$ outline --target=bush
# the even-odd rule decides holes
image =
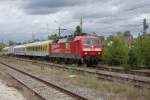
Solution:
[[[135,63],[139,66],[145,66],[150,68],[150,36],[148,35],[144,35],[146,36],[140,37],[138,38],[135,43],[133,47],[132,46],[133,53],[134,51],[136,58],[137,56],[137,63]]]
[[[112,56],[110,52],[109,53],[110,47],[105,44],[103,49],[103,53],[104,52],[102,57],[102,61],[104,61],[104,63],[110,63],[112,57],[110,56]]]
[[[138,60],[136,55],[134,51],[132,50],[134,49],[130,49],[129,52],[128,57],[129,55],[128,63],[130,66],[130,67],[134,69],[138,67]]]
[[[141,49],[142,53],[141,51],[142,56],[144,59],[143,58],[144,61],[143,62],[146,66],[150,68],[150,36],[145,36],[143,37],[142,46],[142,51]]]
[[[109,46],[105,45],[104,48],[104,53],[103,58],[104,62],[112,65],[123,65],[121,64],[126,65],[128,61],[128,47],[124,42],[122,37],[120,36],[114,36],[112,39],[112,44]]]
[[[5,44],[1,43],[0,44],[0,51],[2,51],[2,50],[5,46]]]
[[[114,36],[111,38],[112,42],[112,44],[111,45],[107,45],[107,43],[105,43],[103,51],[104,51],[104,53],[102,59],[105,63],[113,65],[127,65],[125,68],[132,68],[137,69],[135,68],[145,67],[150,68],[150,35],[143,35],[145,36],[138,37],[135,41],[130,49],[127,48],[129,47],[125,44],[124,39],[122,36]],[[130,66],[128,66],[129,63]]]

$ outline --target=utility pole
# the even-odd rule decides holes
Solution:
[[[35,40],[35,35],[32,29],[32,42],[36,41]]]
[[[149,25],[147,25],[147,21],[146,18],[144,18],[143,23],[143,34],[144,36],[147,32],[147,28],[148,30]]]
[[[32,42],[36,41],[35,40],[35,36],[33,32],[32,34]]]
[[[64,29],[59,26],[57,30],[58,30],[58,34],[60,37],[61,31],[62,30],[66,30],[68,29]]]
[[[48,22],[46,25],[46,30],[48,34],[49,31],[49,27]]]
[[[80,25],[81,33],[82,34],[83,22],[83,18],[81,17],[80,21]]]

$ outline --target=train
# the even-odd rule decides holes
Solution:
[[[20,45],[12,46],[3,48],[3,50],[4,54],[9,55],[23,56],[32,57],[45,57],[49,59],[51,61],[56,61],[54,60],[60,61],[74,63],[82,64],[83,63],[87,64],[88,66],[92,64],[96,64],[98,62],[98,58],[102,56],[103,52],[102,50],[103,46],[100,38],[98,37],[100,36],[88,35],[82,35],[84,36],[80,36],[68,37],[56,40],[50,40],[37,42],[24,44]]]

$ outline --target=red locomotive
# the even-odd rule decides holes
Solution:
[[[77,36],[64,38],[60,39],[57,41],[51,40],[39,42],[24,44],[25,45],[21,45],[10,47],[4,48],[4,51],[8,53],[6,54],[10,54],[22,56],[27,56],[31,57],[35,56],[40,57],[48,57],[51,61],[55,60],[67,62],[74,63],[86,63],[87,65],[94,64],[98,62],[97,59],[98,58],[102,55],[102,47],[101,40],[98,36],[88,35],[80,35],[82,36]]]
[[[97,36],[88,35],[85,35],[81,36],[70,37],[62,39],[61,39],[57,42],[56,43],[52,43],[51,48],[50,57],[59,58],[59,59],[71,62],[85,63],[89,65],[89,64],[93,64],[97,63],[97,58],[99,58],[102,54],[102,45],[99,37]]]

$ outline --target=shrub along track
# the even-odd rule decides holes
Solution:
[[[87,100],[89,99],[80,95],[67,90],[54,84],[53,84],[42,79],[27,72],[20,70],[19,69],[9,65],[3,62],[0,62],[0,64],[1,64],[8,67],[8,74],[12,76],[15,79],[26,86],[39,96],[44,99],[47,100]]]
[[[59,68],[67,70],[71,70],[82,73],[87,73],[93,75],[95,75],[97,78],[106,80],[111,81],[119,82],[122,83],[132,85],[139,88],[143,88],[150,89],[150,78],[145,76],[136,75],[123,73],[124,74],[120,73],[107,71],[103,71],[96,68],[94,69],[93,67],[92,69],[90,68],[69,67],[65,65],[63,65],[51,63],[44,62],[35,60],[31,60],[19,58],[11,57],[3,57],[9,59],[11,59],[9,60],[14,59],[27,62],[32,62],[30,63],[35,64],[39,66],[42,66],[42,68],[47,67],[52,68],[56,68],[60,69]]]

